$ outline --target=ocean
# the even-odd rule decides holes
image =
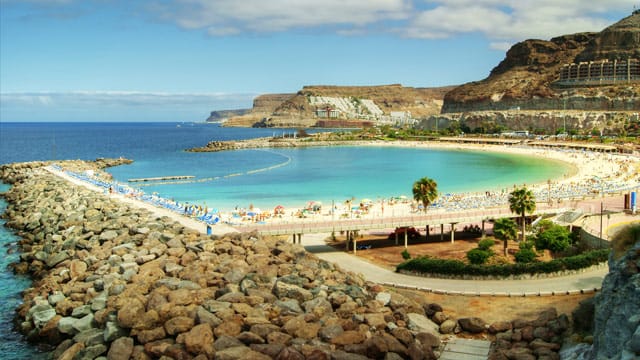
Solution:
[[[164,176],[193,175],[197,181],[166,185],[138,185],[141,190],[179,201],[205,205],[223,211],[252,205],[266,209],[276,206],[303,206],[309,201],[331,202],[367,198],[374,200],[403,195],[411,197],[411,185],[419,178],[427,176],[436,180],[440,193],[494,190],[525,183],[529,184],[562,177],[568,170],[556,162],[524,156],[480,152],[429,150],[405,147],[357,147],[351,146],[246,150],[212,153],[186,153],[184,149],[203,145],[212,140],[237,140],[295,133],[294,129],[225,128],[215,124],[187,123],[0,123],[0,164],[38,160],[75,159],[93,160],[100,157],[122,157],[134,160],[134,164],[108,169],[119,183],[128,183],[128,179]],[[30,285],[29,280],[12,274],[6,265],[19,259],[15,253],[4,257],[0,277],[0,312],[3,318],[0,324],[0,352],[3,358],[32,358],[40,351],[25,342],[11,327],[14,310],[20,301],[19,292]],[[13,250],[18,239],[5,227],[0,225],[0,245]]]

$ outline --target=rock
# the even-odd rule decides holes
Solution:
[[[498,321],[493,323],[489,326],[488,331],[492,334],[494,334],[507,331],[512,329],[512,323],[508,321]]]
[[[152,329],[146,330],[141,330],[137,332],[137,337],[138,343],[145,344],[166,338],[166,332],[164,327],[157,327]]]
[[[76,359],[76,358],[84,348],[84,345],[80,343],[75,343],[65,350],[62,354],[57,360],[72,360]]]
[[[422,332],[417,334],[416,333],[415,339],[419,341],[425,347],[433,348],[437,348],[440,346],[441,342],[439,336],[436,336],[431,333],[426,332]]]
[[[118,236],[118,233],[116,231],[112,230],[108,230],[101,233],[99,239],[104,242],[105,241],[110,241],[114,239]]]
[[[221,335],[223,336],[218,337],[213,344],[215,350],[218,351],[234,347],[244,347],[244,344],[240,341],[234,337],[226,335]]]
[[[58,321],[57,325],[58,331],[65,334],[74,334],[77,332],[73,327],[74,322],[75,324],[76,319],[72,317],[63,317]]]
[[[74,341],[78,343],[83,343],[87,347],[95,345],[104,343],[103,330],[95,328],[91,328],[80,332],[73,337]]]
[[[263,344],[265,343],[265,339],[264,339],[258,335],[251,332],[245,331],[241,333],[236,337],[236,338],[244,344],[246,345],[257,344]]]
[[[251,344],[249,349],[259,352],[268,356],[273,359],[278,358],[279,360],[279,355],[285,347],[284,345],[280,344]],[[284,359],[284,352],[282,357]]]
[[[72,328],[78,332],[82,332],[89,329],[93,327],[94,323],[94,316],[93,314],[89,314],[73,322]]]
[[[196,322],[199,324],[209,324],[211,328],[215,328],[222,323],[222,320],[201,306],[199,306],[196,311]]]
[[[133,352],[134,346],[134,340],[129,337],[120,337],[113,341],[110,346],[107,356],[107,360],[125,360],[130,358]]]
[[[311,339],[316,338],[321,325],[318,323],[306,323],[304,315],[301,315],[296,317],[292,318],[283,325],[283,328],[289,335],[305,339]]]
[[[48,301],[51,306],[56,306],[57,303],[65,299],[65,295],[62,293],[58,291],[57,291],[52,294],[48,296]]]
[[[238,346],[229,348],[216,352],[215,357],[218,360],[241,360],[245,359],[266,360],[271,360],[271,357],[256,351],[252,350],[248,347],[244,346]]]
[[[427,332],[432,334],[438,337],[439,331],[439,326],[435,323],[423,315],[415,313],[408,313],[407,316],[407,327],[411,330],[418,332]]]
[[[450,319],[447,320],[441,324],[439,329],[442,334],[451,334],[455,332],[456,328],[458,325],[457,321]]]
[[[386,326],[386,322],[384,316],[384,314],[380,313],[368,313],[363,315],[366,323],[370,326],[372,327],[380,330],[385,328]]]
[[[211,326],[208,324],[200,324],[195,326],[185,334],[184,340],[184,344],[187,351],[195,355],[200,354],[204,354],[211,358],[215,352],[213,345],[214,335]]]
[[[388,305],[391,299],[391,294],[386,292],[381,292],[377,294],[376,295],[375,300],[376,300],[382,304],[383,305]]]
[[[277,281],[274,286],[273,292],[279,299],[285,298],[294,299],[301,303],[312,299],[313,296],[311,292],[296,285],[289,284],[281,281]]]
[[[49,256],[46,261],[47,268],[51,268],[66,260],[70,258],[70,256],[67,251],[61,251],[56,253]]]
[[[178,316],[170,319],[165,322],[164,327],[168,335],[174,335],[188,331],[194,327],[194,319],[189,317],[182,316]]]
[[[346,345],[357,344],[362,343],[365,339],[364,334],[358,331],[349,330],[341,333],[333,337],[330,341],[331,344],[340,345]]]
[[[437,324],[440,325],[449,318],[448,317],[444,312],[439,312],[441,311],[437,312],[436,312],[433,314],[431,319]]]
[[[32,314],[32,318],[33,322],[36,327],[37,328],[41,328],[45,325],[52,319],[56,316],[56,312],[54,308],[50,308],[48,309],[35,312]]]
[[[323,327],[319,330],[319,335],[321,339],[325,341],[329,341],[344,332],[343,327],[337,324],[330,324]]]
[[[117,318],[119,326],[125,328],[132,328],[138,322],[141,317],[145,312],[145,306],[139,299],[135,298],[130,298],[126,305],[119,309],[117,314]]]
[[[81,318],[92,313],[91,306],[89,305],[82,305],[73,309],[71,316],[75,317],[76,318]]]
[[[125,335],[125,333],[124,329],[120,328],[115,321],[107,321],[105,325],[103,336],[105,342],[109,342],[113,341],[118,338]]]
[[[458,323],[459,323],[463,331],[474,333],[480,333],[485,331],[486,325],[485,321],[479,318],[475,317],[465,318],[458,319]]]

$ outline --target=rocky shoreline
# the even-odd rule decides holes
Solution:
[[[567,317],[549,309],[534,321],[519,320],[489,324],[478,318],[451,319],[438,304],[419,303],[394,291],[371,283],[307,252],[302,247],[277,238],[261,237],[253,233],[210,236],[188,229],[169,219],[153,217],[148,211],[128,206],[109,197],[66,182],[43,169],[47,163],[8,164],[0,168],[0,178],[13,186],[4,196],[9,204],[5,213],[7,223],[20,237],[21,261],[14,265],[15,272],[30,275],[35,283],[23,293],[24,304],[17,311],[17,326],[31,341],[50,344],[55,348],[51,357],[61,359],[149,359],[153,358],[196,359],[366,359],[436,359],[450,336],[478,337],[495,340],[490,359],[559,359],[558,350],[569,324]],[[64,168],[95,169],[113,162],[89,163],[75,161],[60,163]]]

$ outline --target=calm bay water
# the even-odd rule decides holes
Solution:
[[[120,183],[132,178],[183,175],[192,175],[202,182],[140,187],[147,193],[156,192],[165,197],[202,204],[222,210],[229,210],[236,206],[247,207],[251,204],[265,209],[280,204],[287,206],[300,206],[311,200],[331,202],[354,198],[376,199],[400,195],[410,196],[412,182],[425,176],[435,179],[441,192],[498,190],[516,184],[541,182],[562,176],[568,169],[555,162],[513,155],[459,151],[441,151],[394,147],[322,147],[295,149],[248,150],[213,153],[185,153],[184,148],[201,146],[212,140],[245,139],[291,133],[295,130],[222,128],[211,124],[144,123],[0,123],[0,164],[35,160],[80,159],[92,160],[99,157],[123,157],[135,160],[133,164],[109,170]],[[11,328],[12,311],[20,302],[19,292],[30,285],[28,279],[11,275],[6,265],[19,259],[16,254],[2,257],[0,277],[0,352],[3,358],[32,358],[37,349],[25,343]],[[0,226],[0,244],[6,247],[18,240],[4,226]],[[4,203],[0,203],[0,211],[4,210]]]

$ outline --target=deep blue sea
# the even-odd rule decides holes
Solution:
[[[439,192],[485,191],[510,187],[515,184],[541,182],[563,176],[568,170],[556,162],[521,156],[463,151],[441,151],[394,147],[321,147],[297,149],[266,149],[211,153],[186,153],[184,149],[203,145],[212,140],[233,140],[290,134],[296,130],[224,128],[214,124],[192,123],[0,123],[0,164],[37,160],[76,159],[92,160],[101,157],[124,157],[134,160],[133,164],[110,169],[113,177],[123,184],[132,178],[186,175],[194,176],[197,181],[177,184],[142,186],[141,190],[184,202],[198,203],[223,210],[252,205],[268,209],[276,205],[301,206],[312,200],[329,202],[365,198],[376,199],[402,195],[410,196],[412,182],[427,175],[437,181]],[[36,349],[25,344],[11,328],[12,311],[20,301],[19,292],[30,285],[27,279],[13,276],[5,265],[17,260],[15,253],[2,258],[0,278],[0,330],[0,358],[31,358]],[[6,229],[0,225],[0,244],[6,247],[18,240]]]

